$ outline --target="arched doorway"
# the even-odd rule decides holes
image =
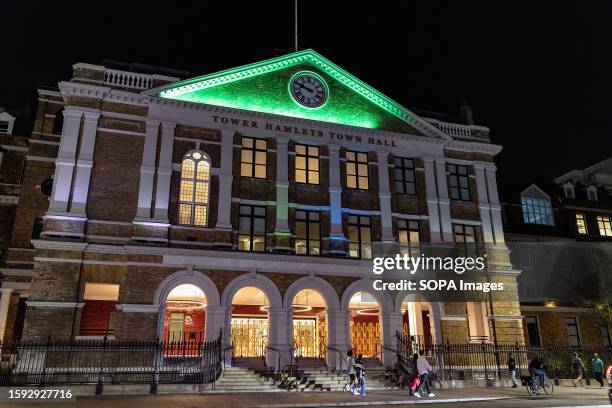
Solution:
[[[418,344],[429,345],[433,343],[433,333],[432,314],[429,303],[422,301],[418,295],[406,295],[403,299],[401,304],[402,322],[402,334],[411,340],[411,342]]]
[[[198,287],[192,284],[180,284],[172,289],[167,296],[165,300],[165,312],[163,328],[163,338],[165,342],[170,343],[203,342],[205,338],[206,312],[207,300],[203,291]]]
[[[349,329],[351,345],[355,354],[363,354],[364,357],[380,357],[382,334],[381,313],[381,309],[380,305],[374,296],[367,292],[359,291],[352,295],[349,302],[350,320],[350,324]]]
[[[293,318],[293,341],[296,357],[317,358],[325,358],[327,349],[328,318],[326,304],[324,298],[318,291],[311,289],[303,289],[295,295],[292,302]]]
[[[269,339],[269,325],[268,312],[270,307],[268,298],[262,290],[253,286],[249,286],[239,289],[232,298],[231,331],[231,341],[233,348],[233,357],[260,357],[264,355]]]

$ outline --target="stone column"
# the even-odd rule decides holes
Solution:
[[[10,301],[13,289],[7,288],[0,288],[0,343],[3,341],[6,329],[7,318],[10,305]]]
[[[379,190],[379,196],[381,216],[381,239],[383,242],[389,242],[394,243],[395,239],[393,234],[392,221],[391,198],[391,194],[389,184],[388,152],[384,151],[377,151]]]
[[[140,169],[140,177],[138,205],[136,220],[149,220],[151,217],[151,209],[153,193],[155,170],[155,164],[157,149],[157,144],[160,121],[146,119],[146,131],[143,151],[142,162]]]
[[[426,199],[428,212],[430,235],[430,242],[437,242],[442,240],[438,203],[438,195],[436,185],[436,181],[434,163],[434,159],[426,157],[423,158],[424,166],[425,183],[426,191]]]
[[[409,336],[418,336],[421,327],[420,322],[420,318],[421,314],[419,305],[415,299],[415,295],[409,295],[407,302],[407,309],[406,311],[408,319],[409,331]]]
[[[73,173],[81,123],[82,111],[71,108],[67,108],[63,111],[64,119],[60,144],[57,158],[55,162],[56,167],[55,172],[50,204],[48,213],[62,215],[67,213],[72,184]]]
[[[279,138],[276,139],[277,147],[276,186],[276,222],[275,233],[280,234],[287,234],[290,232],[288,222],[288,192],[289,188],[288,169],[288,140]]]
[[[232,333],[226,333],[224,328],[226,317],[227,308],[220,306],[207,306],[205,312],[205,335],[206,341],[211,341],[216,339],[220,331],[222,331],[222,344],[225,344],[230,337]]]
[[[219,200],[217,221],[216,228],[232,230],[231,217],[231,202],[233,175],[233,142],[235,131],[226,129],[221,131],[222,136],[221,157],[221,165],[219,177]]]
[[[82,217],[86,216],[86,209],[91,173],[91,169],[93,166],[93,160],[98,121],[101,112],[92,112],[86,111],[84,114],[84,120],[83,129],[78,157],[74,188],[70,212]]]
[[[350,311],[345,309],[338,310],[328,310],[327,314],[328,318],[328,346],[339,351],[339,352],[329,349],[327,351],[327,363],[328,367],[340,370],[346,370],[346,352],[351,348],[350,343],[349,323],[350,315]]]
[[[330,208],[330,234],[329,253],[339,255],[346,255],[346,250],[344,247],[344,242],[346,239],[343,232],[342,219],[342,187],[340,177],[340,159],[339,155],[340,149],[340,145],[329,145],[329,186]]]
[[[438,198],[438,203],[439,209],[442,240],[450,242],[454,241],[452,229],[452,224],[450,210],[450,201],[448,193],[446,170],[446,163],[444,159],[436,159],[435,162]]]
[[[387,367],[393,367],[395,364],[395,354],[392,350],[396,350],[397,344],[396,332],[401,331],[402,317],[401,312],[397,312],[394,310],[383,310],[380,318],[383,330],[383,337],[382,342],[385,348],[383,351],[382,356],[383,364]]]
[[[270,307],[268,311],[268,320],[269,324],[268,331],[268,346],[273,349],[268,349],[266,353],[266,362],[268,367],[283,368],[291,363],[291,349],[293,346],[293,340],[292,335],[293,331],[289,324],[292,320],[292,313],[293,309],[291,307],[287,308]]]
[[[487,166],[485,169],[487,189],[489,194],[490,211],[492,224],[493,235],[495,244],[503,246],[505,242],[503,228],[503,224],[501,214],[501,207],[498,194],[496,178],[496,166]]]
[[[479,164],[474,164],[476,180],[478,200],[478,204],[482,225],[483,240],[485,244],[490,244],[494,243],[494,240],[490,212],[490,207],[485,176],[485,167]]]
[[[172,158],[173,152],[174,132],[176,127],[176,123],[168,122],[162,122],[162,134],[157,171],[157,185],[154,216],[155,222],[168,223],[168,214],[170,187],[172,172]]]

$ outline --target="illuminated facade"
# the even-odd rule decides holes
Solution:
[[[325,359],[330,367],[339,364],[338,354],[353,347],[390,365],[392,359],[382,347],[395,348],[395,331],[403,331],[424,342],[523,341],[521,319],[516,293],[511,291],[507,301],[493,304],[425,299],[405,293],[373,292],[371,258],[384,253],[419,253],[429,242],[479,244],[489,252],[491,277],[513,284],[518,273],[509,264],[502,226],[493,158],[502,148],[490,143],[486,127],[443,122],[418,116],[313,51],[307,50],[253,64],[187,80],[158,75],[118,72],[98,65],[74,64],[72,80],[60,82],[55,118],[63,118],[60,137],[41,128],[35,132],[52,146],[42,160],[54,176],[40,237],[14,241],[5,260],[2,289],[27,299],[23,337],[27,339],[112,337],[120,339],[161,338],[176,342],[216,337],[220,329],[235,358],[268,355],[270,365],[278,364],[272,354]],[[17,216],[16,223],[28,224]]]

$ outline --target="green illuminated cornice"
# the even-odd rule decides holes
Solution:
[[[174,83],[152,90],[153,95],[164,98],[201,103],[309,119],[355,126],[379,129],[393,127],[383,116],[390,115],[413,128],[419,133],[439,138],[449,138],[445,134],[407,109],[328,60],[313,50],[309,49],[295,53]],[[290,103],[289,96],[268,95],[259,88],[249,88],[250,83],[263,75],[282,72],[296,67],[305,68],[314,67],[313,72],[328,74],[336,88],[346,87],[353,92],[352,100],[345,96],[343,100],[332,101],[323,108],[314,110],[301,107],[294,103]],[[331,89],[329,98],[340,98],[335,89]],[[230,89],[229,84],[234,84],[244,80],[245,89],[235,85]],[[278,81],[270,81],[270,87],[278,88]],[[281,92],[286,93],[286,82]]]

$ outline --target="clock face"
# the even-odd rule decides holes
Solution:
[[[326,102],[328,95],[327,87],[322,78],[313,74],[307,73],[300,73],[293,77],[289,85],[291,94],[295,101],[308,108],[317,108],[322,106]]]

